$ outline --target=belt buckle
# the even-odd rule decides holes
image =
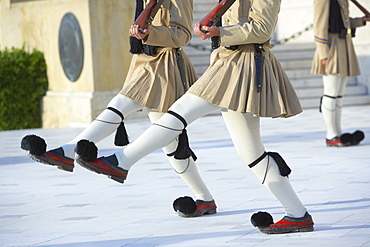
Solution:
[[[155,56],[157,54],[157,50],[155,46],[145,45],[143,45],[143,50],[144,54],[148,55],[149,56]]]
[[[225,46],[226,49],[231,50],[233,51],[238,49],[239,47],[239,45],[233,45],[229,46]]]

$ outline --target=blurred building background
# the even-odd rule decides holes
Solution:
[[[48,69],[49,89],[43,100],[43,128],[86,126],[106,107],[109,101],[121,88],[129,66],[130,60],[128,30],[133,21],[133,15],[135,8],[135,1],[123,0],[0,0],[0,49],[25,46],[29,50],[36,48],[44,52]],[[283,0],[277,28],[273,40],[273,50],[281,62],[296,89],[304,108],[318,107],[319,99],[322,94],[322,81],[320,76],[312,75],[310,69],[315,46],[312,29],[313,13],[313,0],[307,1]],[[364,27],[358,28],[354,40],[355,47],[361,67],[361,76],[350,78],[344,99],[345,105],[353,105],[370,104],[370,24]],[[209,64],[210,48],[210,41],[204,41],[194,35],[190,44],[184,48],[189,55],[199,75],[203,73]],[[199,21],[216,5],[217,1],[203,0],[194,0],[194,21]],[[357,7],[350,3],[350,17],[360,17],[364,15]],[[362,0],[359,2],[369,10],[370,0]],[[129,117],[139,117],[144,114],[137,113]]]

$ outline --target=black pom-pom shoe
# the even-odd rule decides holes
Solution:
[[[314,230],[314,223],[310,214],[307,211],[304,216],[300,218],[295,218],[287,216],[283,217],[284,218],[274,224],[272,217],[269,213],[263,212],[259,212],[252,215],[251,219],[251,223],[256,227],[263,233],[268,234],[282,234],[296,232],[310,232]]]
[[[349,146],[358,145],[365,137],[364,132],[360,131],[361,130],[356,130],[355,132],[351,134],[352,133],[345,133],[340,136],[341,142],[344,144],[342,145]]]
[[[65,156],[62,148],[54,149],[46,152],[46,143],[44,139],[38,136],[34,135],[27,135],[22,139],[21,144],[21,148],[27,151],[28,155],[31,159],[44,164],[55,166],[64,171],[73,172],[74,166],[74,159]]]
[[[173,207],[180,217],[190,218],[193,217],[199,217],[203,215],[215,214],[217,211],[216,209],[217,207],[214,200],[210,201],[196,200],[195,202],[191,197],[185,196],[186,197],[181,197],[176,199],[173,204]]]
[[[97,158],[97,148],[94,143],[86,140],[82,140],[78,142],[75,150],[76,154],[76,163],[85,168],[98,174],[102,174],[107,176],[111,179],[123,184],[127,177],[128,171],[123,169],[118,166],[118,161],[115,155],[112,155],[107,157],[103,157]]]

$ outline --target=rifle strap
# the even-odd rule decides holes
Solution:
[[[138,39],[135,37],[130,36],[130,52],[133,54],[139,54],[143,53],[143,46],[142,41]],[[136,4],[135,17],[134,21],[136,20],[143,10],[144,9],[143,4],[143,0],[136,0]]]
[[[216,26],[222,26],[222,18],[220,18],[218,22],[217,21]],[[218,0],[218,3],[221,3],[222,1],[223,0]]]
[[[183,57],[182,58],[181,48],[176,48],[176,58],[178,66],[178,67],[180,74],[182,84],[185,91],[187,90],[186,81],[186,74],[185,63]]]
[[[152,10],[151,14],[150,15],[153,20],[155,16],[158,11],[164,0],[158,0],[156,5],[155,6]]]
[[[220,45],[220,36],[214,36],[212,37],[211,38],[211,47],[213,50],[218,48]],[[220,20],[214,25],[217,26],[222,26],[222,18],[220,18]],[[218,4],[219,3],[223,0],[218,0]]]
[[[263,54],[264,50],[263,48],[263,44],[254,44],[254,49],[255,51],[254,56],[256,69],[256,73],[255,82],[256,80],[257,93],[260,93],[262,85],[261,85],[263,77],[263,66],[264,58]]]

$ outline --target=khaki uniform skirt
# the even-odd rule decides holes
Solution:
[[[329,33],[329,47],[328,62],[326,67],[322,66],[318,50],[316,50],[314,56],[312,64],[312,68],[311,72],[314,74],[328,75],[329,74],[338,74],[342,76],[355,76],[360,75],[360,70],[358,62],[352,41],[352,37],[347,37],[343,39],[339,38],[339,34],[335,34]]]
[[[255,79],[256,69],[254,58],[254,45],[241,45],[238,49],[234,51],[221,47],[216,50],[212,53],[210,66],[194,85],[190,88],[188,92],[200,97],[213,104],[235,111],[245,113],[250,112],[259,117],[290,117],[300,113],[302,110],[299,100],[291,83],[283,69],[278,61],[271,51],[270,47],[264,46],[264,57],[262,87],[260,92],[258,93]]]
[[[185,76],[185,85],[183,85],[178,65],[176,49],[172,48],[158,48],[158,54],[154,56],[149,56],[144,54],[134,55],[133,56],[125,83],[120,93],[121,94],[150,109],[161,112],[166,112],[173,103],[186,92],[186,91],[197,79],[197,75],[188,57],[183,50],[180,50],[184,62]]]

